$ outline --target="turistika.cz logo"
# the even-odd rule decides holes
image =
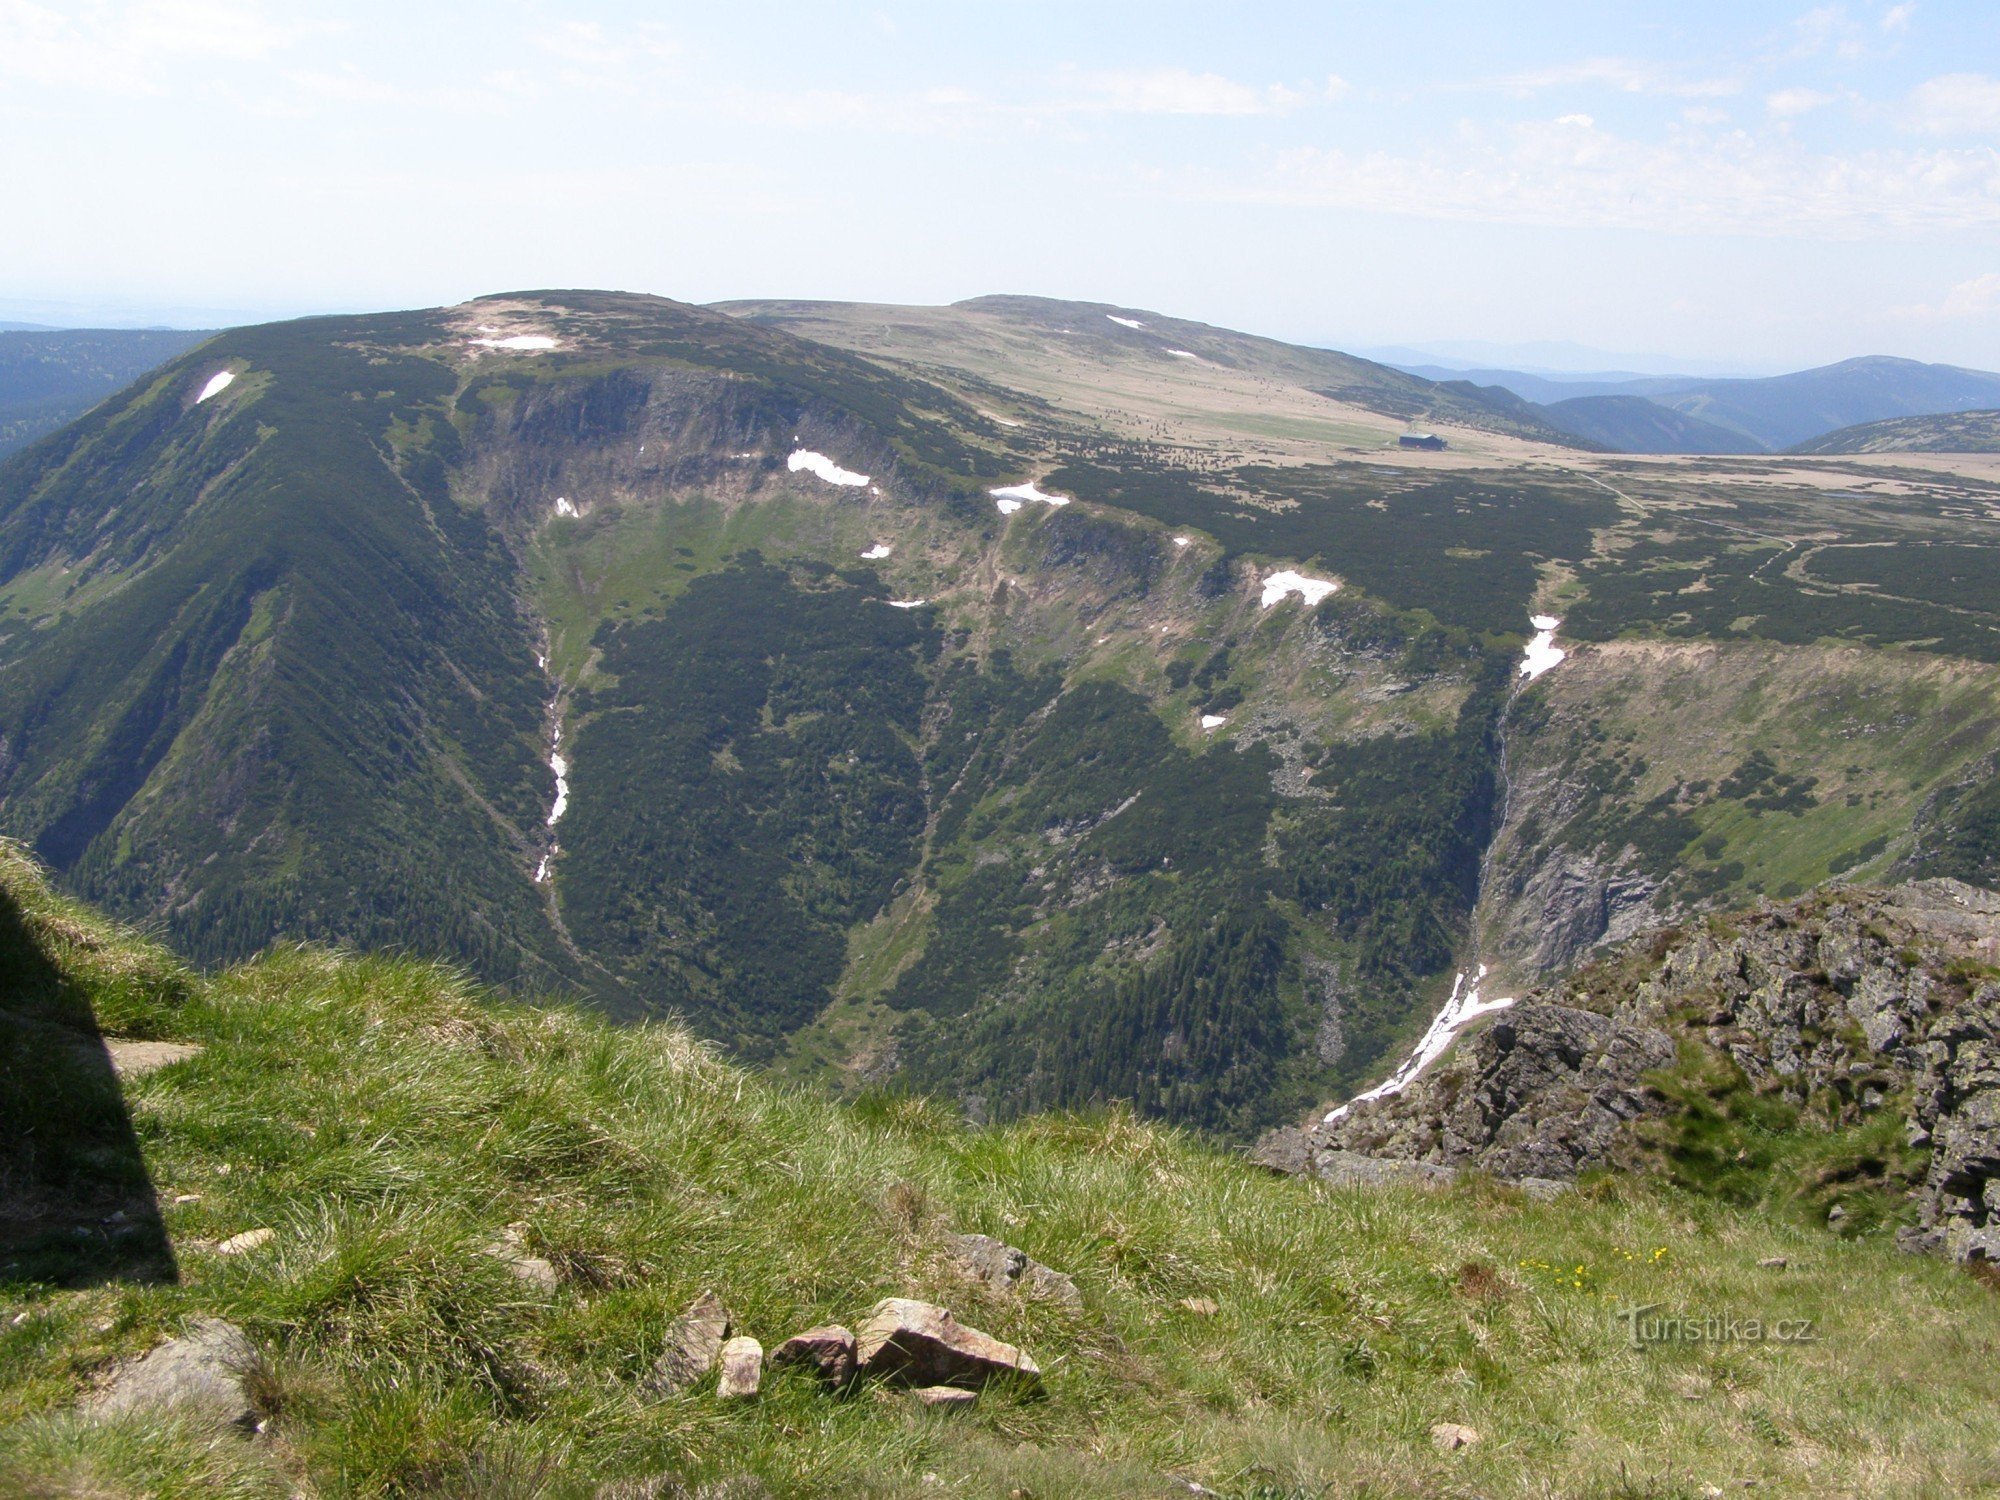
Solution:
[[[1661,1314],[1662,1303],[1637,1305],[1613,1310],[1612,1321],[1632,1348],[1639,1349],[1658,1344],[1782,1343],[1795,1344],[1819,1342],[1818,1320],[1811,1318],[1789,1318],[1767,1321],[1761,1318],[1721,1314]]]

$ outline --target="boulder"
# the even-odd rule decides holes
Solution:
[[[968,1408],[977,1401],[977,1393],[971,1390],[949,1386],[931,1386],[917,1389],[914,1393],[915,1399],[926,1408],[949,1410]]]
[[[861,1373],[917,1385],[978,1386],[995,1377],[1016,1376],[1032,1388],[1040,1385],[1040,1368],[1024,1351],[959,1323],[947,1309],[912,1299],[890,1298],[877,1303],[857,1332],[856,1361]]]
[[[743,1336],[729,1338],[720,1348],[719,1357],[721,1369],[716,1393],[719,1399],[738,1399],[757,1396],[760,1388],[763,1358],[762,1346],[755,1338]]]
[[[1032,1259],[1024,1252],[990,1236],[981,1234],[951,1235],[949,1245],[951,1257],[963,1271],[1000,1291],[1013,1290],[1080,1309],[1082,1298],[1071,1278]]]
[[[227,1256],[242,1254],[261,1247],[275,1239],[275,1231],[267,1226],[245,1231],[224,1240],[213,1248],[216,1254]]]
[[[1431,1428],[1432,1444],[1441,1452],[1452,1452],[1473,1446],[1481,1442],[1481,1436],[1477,1430],[1465,1425],[1453,1423],[1438,1423]]]
[[[191,1323],[185,1333],[118,1367],[109,1384],[89,1404],[93,1416],[104,1417],[173,1411],[204,1416],[218,1425],[254,1429],[258,1417],[245,1389],[245,1375],[259,1363],[256,1351],[240,1328],[223,1320],[201,1319]]]
[[[730,1318],[714,1291],[704,1291],[669,1328],[663,1351],[655,1366],[653,1387],[667,1394],[683,1391],[702,1380],[715,1365],[730,1331]]]
[[[769,1356],[773,1366],[800,1364],[810,1367],[826,1385],[837,1389],[852,1382],[856,1371],[855,1335],[843,1325],[822,1325],[793,1336],[779,1345]]]

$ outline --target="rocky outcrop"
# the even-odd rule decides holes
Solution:
[[[1928,1168],[1914,1191],[1916,1223],[1901,1234],[1903,1244],[1966,1259],[2000,1260],[2000,895],[1955,881],[1933,879],[1885,890],[1843,888],[1629,941],[1463,1037],[1445,1060],[1397,1095],[1360,1103],[1307,1129],[1272,1132],[1253,1155],[1264,1166],[1352,1183],[1404,1180],[1471,1167],[1538,1188],[1571,1179],[1585,1168],[1639,1164],[1643,1157],[1634,1123],[1674,1107],[1652,1080],[1688,1046],[1728,1060],[1756,1092],[1782,1098],[1832,1129],[1857,1124],[1880,1108],[1905,1107],[1909,1143],[1929,1151]]]

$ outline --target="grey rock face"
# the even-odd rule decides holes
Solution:
[[[1675,1045],[1663,1031],[1532,998],[1498,1015],[1491,1025],[1463,1040],[1448,1063],[1421,1077],[1401,1094],[1354,1105],[1342,1119],[1318,1125],[1307,1135],[1313,1172],[1340,1180],[1369,1180],[1358,1163],[1386,1158],[1449,1172],[1473,1166],[1502,1177],[1564,1180],[1611,1158],[1620,1128],[1651,1107],[1641,1076],[1672,1061]]]
[[[223,1320],[203,1319],[192,1323],[186,1332],[119,1368],[108,1387],[89,1404],[92,1413],[101,1417],[175,1410],[201,1414],[219,1425],[252,1429],[258,1418],[245,1390],[245,1376],[257,1363],[257,1353],[241,1329]]]
[[[1731,1060],[1754,1087],[1851,1123],[1907,1095],[1906,1140],[1932,1151],[1927,1174],[1915,1194],[1919,1224],[1898,1236],[1905,1248],[1943,1252],[1959,1259],[2000,1259],[2000,977],[2000,896],[1956,881],[1931,879],[1888,890],[1844,888],[1628,942],[1495,1017],[1399,1095],[1354,1105],[1340,1120],[1267,1134],[1251,1158],[1274,1169],[1350,1181],[1389,1180],[1383,1160],[1446,1170],[1477,1168],[1546,1191],[1590,1167],[1632,1164],[1632,1123],[1670,1106],[1645,1080],[1690,1043]]]
[[[1012,1290],[1057,1301],[1073,1308],[1082,1306],[1082,1298],[1072,1279],[1032,1259],[1024,1252],[988,1235],[953,1235],[950,1239],[950,1254],[962,1270],[1000,1291]]]

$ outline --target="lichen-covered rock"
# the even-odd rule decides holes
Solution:
[[[1041,1372],[1033,1359],[1020,1349],[960,1323],[944,1308],[912,1299],[890,1298],[877,1303],[856,1334],[857,1365],[863,1374],[915,1385],[952,1385],[976,1387],[996,1377],[1009,1376],[1038,1386]]]

